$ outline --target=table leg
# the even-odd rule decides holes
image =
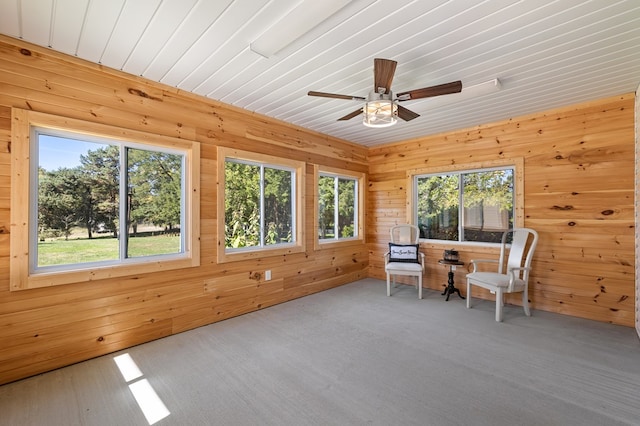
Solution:
[[[446,301],[448,301],[451,294],[456,293],[457,293],[460,298],[465,299],[461,294],[459,289],[456,288],[454,284],[454,277],[453,266],[450,265],[450,269],[448,273],[448,283],[442,295],[446,295],[447,296],[445,300]]]

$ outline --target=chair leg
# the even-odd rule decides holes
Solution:
[[[503,307],[504,303],[503,294],[502,288],[498,288],[496,291],[496,311],[495,318],[497,322],[502,322],[503,316]]]
[[[466,291],[466,305],[467,309],[470,309],[471,307],[471,285],[469,281],[470,280],[467,280]]]
[[[422,289],[423,291],[422,284],[422,275],[421,273],[418,277],[418,295],[419,299],[422,299]]]
[[[387,296],[391,296],[391,294],[390,287],[391,289],[390,282],[390,275],[391,274],[387,273],[387,278],[386,282],[387,288]]]
[[[525,287],[523,293],[523,297],[522,301],[524,310],[526,316],[531,316],[529,307],[528,298],[528,287]]]

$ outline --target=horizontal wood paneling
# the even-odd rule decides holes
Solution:
[[[222,146],[288,158],[306,162],[307,194],[313,194],[313,164],[367,173],[367,148],[316,133],[187,93],[5,37],[0,37],[0,341],[0,384],[252,311],[343,284],[367,276],[369,255],[365,243],[314,251],[313,198],[308,196],[305,203],[304,237],[307,249],[304,253],[220,264],[216,262],[217,239],[216,148]],[[139,274],[122,278],[20,291],[9,292],[10,148],[11,106],[129,129],[197,141],[201,148],[200,177],[201,199],[201,261],[199,267],[160,273]],[[264,281],[264,272],[272,270],[272,281]]]
[[[633,325],[634,248],[633,189],[633,95],[625,95],[464,130],[368,149],[203,98],[4,37],[0,38],[0,264],[0,384],[337,286],[367,276],[384,278],[382,255],[386,249],[388,230],[393,224],[406,222],[407,170],[522,157],[525,162],[525,225],[538,229],[542,238],[533,265],[531,300],[534,308],[625,325]],[[157,273],[16,292],[9,292],[10,134],[11,107],[18,107],[100,123],[196,141],[201,144],[201,267],[166,273]],[[219,145],[306,162],[305,253],[217,264],[217,241],[216,150]],[[367,243],[314,250],[313,190],[313,163],[368,174],[365,235]],[[424,286],[440,290],[445,286],[447,268],[435,262],[450,245],[429,243],[421,245],[428,258]],[[459,249],[466,264],[454,273],[461,289],[470,259],[496,256],[493,249],[463,246]],[[273,280],[264,282],[264,270],[271,269]],[[479,297],[490,298],[489,293],[477,291]],[[517,295],[508,301],[518,304]]]
[[[536,229],[541,236],[533,263],[530,296],[533,308],[629,326],[634,324],[634,130],[633,93],[467,129],[374,148],[369,151],[370,179],[368,203],[368,240],[370,252],[370,276],[384,278],[383,254],[387,247],[389,226],[408,221],[406,209],[407,181],[405,177],[410,170],[428,167],[462,167],[466,164],[515,157],[524,158],[524,225]],[[447,269],[436,264],[449,244],[422,244],[427,257],[426,286],[441,290],[446,280]],[[498,258],[495,250],[462,244],[455,245],[466,265],[456,271],[456,285],[465,292],[464,277],[470,260],[476,258]],[[474,289],[474,296],[491,299],[489,292]],[[512,295],[507,301],[520,305],[519,295]]]

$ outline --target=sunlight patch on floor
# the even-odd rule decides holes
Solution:
[[[146,378],[136,380],[143,376],[143,374],[129,354],[125,354],[114,357],[114,360],[125,380],[129,385],[130,390],[143,413],[149,425],[152,425],[171,414]]]

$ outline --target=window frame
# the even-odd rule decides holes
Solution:
[[[314,221],[313,225],[314,233],[314,249],[319,250],[344,245],[351,245],[360,244],[365,241],[364,231],[365,209],[364,195],[365,179],[365,173],[351,171],[333,167],[318,165],[314,165]],[[320,239],[318,227],[319,219],[319,179],[321,175],[339,178],[352,179],[356,181],[356,216],[355,220],[356,224],[355,230],[357,235],[352,237],[333,239]]]
[[[412,169],[407,171],[407,188],[411,188],[407,193],[407,216],[412,224],[417,225],[418,221],[417,214],[417,177],[427,175],[441,175],[459,173],[472,173],[495,170],[502,168],[513,168],[514,174],[514,227],[524,227],[524,160],[521,156],[516,158],[495,160],[477,163],[455,164],[446,166]],[[456,246],[463,245],[494,246],[499,243],[452,240],[444,240],[420,238],[420,241],[438,244],[452,245]],[[462,209],[459,209],[459,220],[461,213]],[[462,199],[461,191],[458,196]]]
[[[305,251],[304,232],[304,179],[305,163],[300,161],[219,146],[217,150],[217,215],[218,219],[217,224],[217,262],[221,263],[304,252]],[[293,194],[292,236],[294,241],[289,243],[228,249],[225,244],[225,196],[226,188],[225,165],[227,158],[236,162],[287,170],[291,170],[293,174],[292,184]]]
[[[44,113],[13,108],[12,112],[11,205],[10,290],[20,290],[83,282],[198,266],[200,262],[199,187],[200,157],[199,144],[191,141],[58,116]],[[32,268],[37,262],[33,257],[38,251],[31,249],[33,242],[37,243],[37,236],[33,235],[37,214],[31,201],[36,198],[37,184],[33,179],[31,153],[36,141],[32,139],[35,129],[45,129],[44,133],[58,136],[66,134],[80,135],[88,141],[100,140],[153,150],[179,151],[184,154],[184,170],[183,175],[184,195],[183,210],[185,229],[183,233],[183,251],[179,253],[121,259],[113,262],[60,265],[52,268]]]

